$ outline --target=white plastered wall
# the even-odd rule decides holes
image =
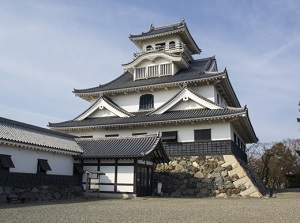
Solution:
[[[142,91],[139,93],[136,92],[132,93],[131,92],[126,95],[122,94],[114,96],[109,96],[113,101],[121,107],[129,112],[135,112],[139,111],[139,104],[140,96],[144,94],[152,94],[154,97],[154,109],[156,109],[165,103],[181,90],[181,88],[177,87],[175,88],[170,88],[167,90],[163,89],[163,90],[146,91]],[[200,95],[207,98],[212,101],[214,102],[215,101],[214,92],[214,86],[203,86],[199,88],[191,88],[195,91]]]
[[[49,165],[52,170],[47,172],[48,175],[73,175],[73,171],[74,161],[71,155],[68,155],[43,151],[24,148],[15,147],[15,146],[4,145],[0,144],[0,154],[11,155],[11,158],[16,168],[10,168],[10,172],[29,173],[37,173],[37,169],[38,159],[43,159],[48,160]]]
[[[104,137],[109,134],[118,134],[123,137],[132,136],[132,133],[139,133],[156,134],[159,130],[160,132],[169,131],[178,131],[178,142],[189,142],[194,141],[194,130],[201,129],[211,129],[212,140],[230,140],[232,139],[230,123],[228,122],[204,123],[199,123],[195,122],[195,124],[189,123],[182,125],[174,125],[174,124],[158,126],[138,127],[134,127],[130,128],[126,127],[117,129],[111,128],[105,130],[103,129],[99,129],[92,131],[85,131],[80,133],[74,132],[74,134],[83,135],[92,135],[95,137]]]

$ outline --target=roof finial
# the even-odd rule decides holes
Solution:
[[[154,25],[152,23],[149,28],[149,30],[153,30],[154,29]]]
[[[185,25],[185,19],[183,18],[181,18],[180,23]]]

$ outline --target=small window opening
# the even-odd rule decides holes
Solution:
[[[42,159],[38,159],[38,163],[37,172],[40,173],[46,173],[46,171],[50,171],[52,170],[48,162],[48,160]]]
[[[198,130],[194,130],[194,141],[206,141],[211,140],[211,129],[202,129]]]
[[[140,96],[140,98],[139,109],[150,109],[154,108],[154,96],[151,94],[147,94]]]
[[[146,47],[146,51],[150,51],[154,49],[153,48],[151,45],[149,45]]]
[[[175,47],[175,41],[171,41],[170,43],[169,41],[169,49],[174,49]]]

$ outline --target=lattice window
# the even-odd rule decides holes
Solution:
[[[161,71],[161,75],[171,75],[172,73],[172,68],[171,64],[162,64],[160,65]]]
[[[153,66],[148,66],[148,77],[154,77],[159,76],[159,66],[157,65]]]
[[[136,68],[136,79],[142,79],[146,77],[146,68],[144,67],[140,67],[142,68]]]
[[[194,130],[194,141],[204,141],[211,140],[211,129],[202,129],[198,130]]]

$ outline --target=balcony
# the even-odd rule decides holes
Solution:
[[[220,140],[218,141],[214,141],[192,142],[163,142],[164,148],[166,152],[169,157],[176,156],[200,156],[221,155],[234,155],[241,159],[242,160],[247,163],[247,156],[245,152],[236,145],[233,141],[229,140]]]
[[[190,53],[188,49],[186,48],[185,44],[181,43],[177,44],[172,44],[168,46],[164,45],[159,45],[155,46],[155,48],[152,47],[142,51],[134,53],[134,58],[136,58],[148,53],[162,52],[166,53],[177,54],[181,54],[181,53],[187,57],[191,54]]]

